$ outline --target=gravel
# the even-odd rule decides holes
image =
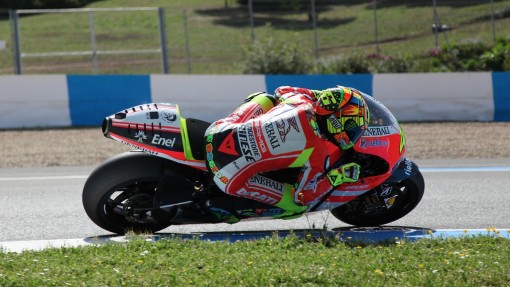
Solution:
[[[0,130],[0,168],[25,167],[70,166],[96,165],[108,158],[122,152],[130,150],[130,148],[122,144],[108,139],[103,136],[100,127],[94,128],[52,129],[30,130]],[[510,158],[510,122],[447,122],[445,123],[402,123],[402,128],[406,134],[407,144],[407,156],[413,159],[433,159],[484,158],[488,159],[503,158]]]

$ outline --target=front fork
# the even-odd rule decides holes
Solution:
[[[389,209],[393,206],[396,201],[398,194],[397,187],[393,185],[388,186],[383,185],[371,190],[352,201],[346,204],[349,210],[353,212],[365,214],[375,213],[382,210]]]

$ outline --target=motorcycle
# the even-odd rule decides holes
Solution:
[[[91,173],[84,186],[82,197],[84,209],[92,221],[100,227],[113,233],[124,234],[128,231],[139,232],[156,232],[171,225],[231,222],[227,217],[219,216],[210,210],[226,210],[234,212],[240,220],[273,219],[285,211],[279,208],[246,198],[237,197],[224,193],[214,184],[212,176],[206,167],[208,152],[204,146],[204,134],[210,123],[197,119],[181,117],[178,105],[169,103],[153,103],[129,108],[105,118],[102,124],[102,132],[106,137],[128,145],[135,150],[112,157],[101,164]],[[352,149],[356,152],[346,152],[336,163],[326,163],[325,170],[330,170],[347,162],[357,162],[361,167],[360,179],[354,183],[343,183],[308,204],[307,212],[329,210],[339,221],[356,226],[378,226],[392,222],[403,217],[416,207],[424,194],[424,179],[418,167],[412,160],[405,157],[405,136],[396,119],[384,105],[370,96],[362,93],[370,113],[368,127]],[[302,167],[264,172],[265,177],[291,182],[299,178]]]

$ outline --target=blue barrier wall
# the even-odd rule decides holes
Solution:
[[[494,113],[494,121],[510,121],[510,73],[492,73],[493,88],[494,106],[495,110]]]
[[[150,75],[116,75],[94,76],[68,75],[67,78],[71,122],[73,126],[95,126],[100,125],[105,116],[107,116],[132,106],[151,102]]]
[[[479,72],[475,73],[385,74],[327,75],[99,75],[48,75],[0,76],[0,128],[16,128],[70,126],[99,126],[104,117],[129,107],[152,102],[170,102],[182,105],[182,114],[186,117],[193,117],[210,121],[226,116],[252,92],[265,91],[272,93],[277,87],[283,85],[298,86],[315,89],[323,89],[340,85],[354,87],[377,98],[391,110],[400,121],[510,121],[510,73]]]
[[[266,92],[272,93],[277,87],[285,85],[299,87],[303,87],[320,90],[333,87],[339,85],[353,87],[368,94],[372,94],[372,84],[373,76],[370,74],[358,74],[354,75],[265,75],[266,87]]]

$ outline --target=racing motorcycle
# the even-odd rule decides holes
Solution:
[[[181,117],[178,105],[167,103],[153,103],[129,108],[105,118],[102,124],[102,132],[106,137],[128,145],[135,150],[112,157],[101,164],[91,173],[84,186],[82,199],[85,211],[92,221],[100,227],[113,233],[122,234],[128,231],[141,232],[156,232],[171,225],[231,222],[229,218],[210,210],[226,210],[235,214],[240,220],[273,219],[284,213],[282,209],[253,200],[229,195],[223,192],[214,184],[212,176],[206,167],[208,152],[204,146],[204,134],[210,123],[197,119]],[[309,203],[307,212],[329,210],[339,220],[354,226],[378,226],[392,222],[403,217],[417,206],[424,194],[424,181],[417,165],[405,156],[405,136],[396,119],[384,105],[367,94],[362,95],[368,106],[370,117],[368,127],[352,149],[356,152],[347,152],[335,163],[326,163],[325,172],[348,162],[357,162],[361,167],[360,179],[354,183],[345,183],[331,189],[321,197]],[[304,171],[301,167],[265,172],[265,177],[287,182],[295,182]]]

